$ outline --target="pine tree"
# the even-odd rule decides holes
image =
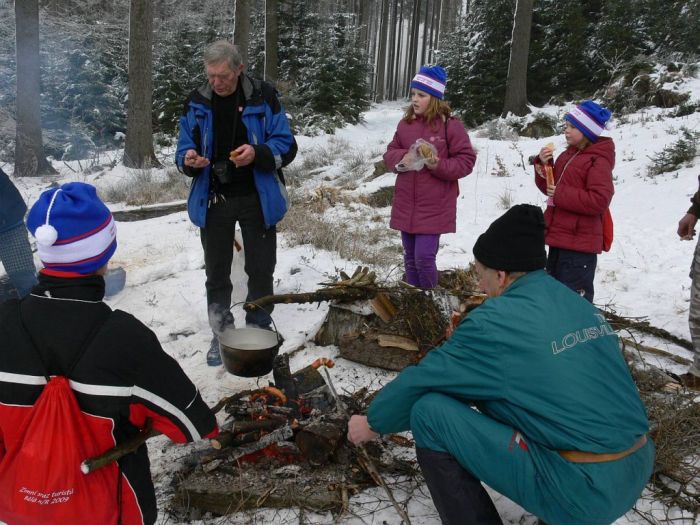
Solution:
[[[470,126],[500,114],[504,97],[510,51],[514,5],[514,0],[474,0],[467,16],[453,33],[445,38],[438,59],[447,68],[448,78],[446,97]]]

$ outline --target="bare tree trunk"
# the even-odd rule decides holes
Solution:
[[[393,100],[399,98],[399,93],[403,93],[403,86],[401,85],[403,81],[405,68],[405,57],[403,41],[403,25],[404,21],[403,16],[403,8],[405,0],[400,0],[401,4],[398,16],[398,34],[397,51],[396,55],[397,59],[397,64],[394,81],[394,90],[392,96]]]
[[[131,0],[129,22],[128,102],[127,119],[127,129],[123,162],[125,166],[133,168],[146,168],[160,165],[155,156],[153,145],[152,120],[152,54],[153,32],[153,3],[149,0]]]
[[[440,9],[439,2],[433,2],[432,5],[431,24],[430,28],[429,47],[428,62],[432,64],[435,60],[435,51],[437,48],[437,38],[439,23],[439,17]]]
[[[234,44],[238,46],[243,60],[243,64],[248,64],[249,31],[250,25],[250,7],[249,0],[235,0],[234,27]]]
[[[278,65],[278,31],[277,8],[277,0],[265,0],[265,59],[264,78],[275,85],[277,81]]]
[[[420,61],[421,65],[427,63],[428,38],[430,22],[429,14],[430,12],[430,3],[428,2],[425,7],[425,13],[423,19],[422,43],[421,50],[421,59]]]
[[[504,116],[510,112],[519,116],[526,115],[529,111],[527,103],[527,69],[533,8],[533,0],[517,0],[515,10],[511,44],[511,49],[509,67],[506,85],[506,90],[503,111]]]
[[[387,54],[387,41],[388,11],[389,9],[388,0],[382,0],[381,4],[380,21],[379,44],[376,71],[375,101],[380,102],[385,99],[386,58]]]
[[[56,172],[46,158],[43,146],[40,107],[40,66],[39,43],[39,9],[38,0],[16,0],[15,5],[16,39],[16,115],[15,176],[36,176]]]
[[[414,0],[414,7],[411,18],[411,36],[406,70],[405,93],[407,96],[410,90],[409,86],[410,80],[419,67],[418,60],[418,39],[420,22],[421,4],[422,4],[421,0]]]
[[[360,26],[359,37],[359,45],[362,46],[369,56],[369,30],[371,6],[369,0],[358,0],[359,4],[359,22]]]
[[[386,98],[391,100],[395,99],[395,78],[394,71],[398,66],[396,62],[396,29],[397,7],[397,0],[393,0],[390,2],[391,12],[389,20],[390,33],[388,42],[389,56],[388,60],[389,62],[387,72],[387,89]]]

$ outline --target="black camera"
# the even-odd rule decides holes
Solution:
[[[228,160],[219,160],[214,163],[212,167],[212,171],[214,175],[221,184],[227,184],[233,182],[233,167],[232,163]]]

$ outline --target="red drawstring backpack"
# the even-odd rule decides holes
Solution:
[[[41,361],[47,383],[33,407],[29,407],[17,435],[18,439],[5,443],[6,452],[0,460],[0,520],[13,525],[32,525],[45,524],[64,525],[87,524],[114,525],[120,520],[119,489],[120,473],[116,462],[86,475],[80,471],[81,462],[86,458],[101,454],[114,445],[111,435],[113,421],[81,412],[68,378],[109,315],[107,310],[104,317],[94,328],[66,375],[49,377],[46,365]],[[20,312],[19,319],[29,340],[33,342],[22,322]]]

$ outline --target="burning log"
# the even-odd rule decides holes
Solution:
[[[345,440],[345,436],[347,432],[347,420],[342,417],[338,418],[313,421],[298,432],[295,438],[295,442],[304,456],[313,464],[323,464],[327,463],[332,455]]]

